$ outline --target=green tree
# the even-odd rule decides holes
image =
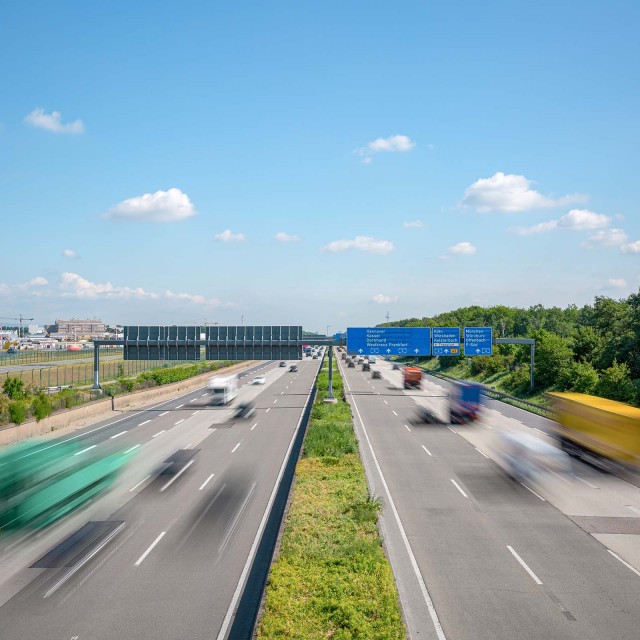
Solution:
[[[595,368],[588,362],[573,362],[560,372],[556,386],[559,390],[590,394],[594,393],[599,383],[599,375]]]
[[[546,387],[554,386],[557,383],[560,373],[567,369],[573,360],[573,353],[570,346],[569,341],[555,334],[545,330],[538,330],[533,336],[536,342],[535,347],[535,376],[537,386]]]
[[[601,356],[603,345],[603,341],[601,336],[592,326],[579,326],[573,337],[573,349],[575,360],[586,362],[595,365],[599,360]]]
[[[597,395],[622,402],[631,403],[637,403],[637,389],[629,374],[629,368],[627,364],[614,361],[610,367],[601,372],[599,383],[596,388]]]
[[[12,422],[17,425],[22,424],[26,420],[27,414],[27,410],[23,402],[19,401],[13,401],[9,403],[9,413],[11,421]]]
[[[33,401],[32,406],[33,413],[37,421],[39,421],[46,417],[50,415],[52,411],[52,405],[49,397],[45,394],[41,392],[35,397]]]

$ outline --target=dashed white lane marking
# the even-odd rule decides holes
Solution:
[[[276,399],[278,398],[274,399],[273,403],[275,403],[273,404],[277,403],[278,399]]]
[[[507,545],[507,549],[509,550],[519,563],[538,585],[542,585],[543,583],[529,567],[524,561],[511,546]]]
[[[545,498],[544,498],[524,483],[520,482],[521,485],[537,497],[541,500],[541,501],[546,502]]]
[[[640,576],[640,572],[632,566],[611,550],[607,549],[609,553],[637,575]]]
[[[129,453],[133,451],[141,446],[140,444],[135,444],[137,445],[134,445],[125,451],[124,454],[125,454]]]
[[[127,433],[126,429],[125,431],[120,432],[110,437],[112,438],[109,439],[114,439],[118,437]]]
[[[572,473],[571,475],[578,480],[582,482],[590,487],[594,489],[599,489],[599,487],[591,483],[585,479],[578,476]]]
[[[284,395],[284,391],[282,391],[280,395]]]
[[[204,482],[199,488],[199,491],[202,491],[209,482],[214,476],[216,474],[212,473]]]
[[[468,496],[464,491],[453,478],[451,481],[461,494],[466,498],[468,498]]]
[[[385,399],[384,402],[384,403],[388,405],[388,403]]]
[[[158,415],[158,417],[161,417],[167,414],[169,412],[167,411],[164,412]]]
[[[236,444],[236,446],[232,449],[231,453],[233,453],[238,449],[241,444],[242,441],[240,441],[240,442]]]
[[[88,451],[97,447],[97,445],[93,445],[75,453],[76,456],[84,453]]]
[[[162,531],[159,535],[154,541],[140,557],[136,562],[134,566],[139,566],[153,549],[160,541],[166,533],[166,531]]]
[[[200,396],[203,397],[204,397],[208,395],[209,394],[205,393]]]
[[[254,430],[256,426],[257,428],[258,424],[259,423],[255,423],[251,428],[250,430]]]
[[[179,405],[175,408],[178,409],[184,406],[184,404],[180,404],[182,405]]]
[[[185,419],[181,419],[177,421],[174,426],[176,426],[183,422],[184,422]]]
[[[198,399],[196,398],[194,398],[189,401],[190,402],[194,402]]]
[[[486,454],[476,447],[473,448],[486,458],[489,459],[489,455],[488,457]]]
[[[149,419],[147,420],[146,420],[138,424],[140,425],[137,426],[142,426],[152,421]]]
[[[190,460],[179,472],[160,489],[160,492],[162,492],[166,489],[174,482],[193,464],[194,460]]]
[[[185,449],[190,449],[192,447],[192,443],[188,443],[185,447]]]
[[[265,412],[266,413],[268,413],[270,410],[270,408],[267,408]]]
[[[397,412],[394,410],[391,411],[395,414],[394,415],[398,416]]]
[[[411,431],[411,430],[408,425],[405,424],[404,426],[410,433]]]
[[[193,415],[197,415],[195,414],[199,413],[199,410],[196,411],[191,414]]]
[[[133,492],[134,491],[151,477],[152,476],[148,475],[130,489],[129,492]]]
[[[432,456],[432,453],[423,445],[421,445],[425,452],[430,456]]]
[[[167,431],[163,429],[163,430],[160,431],[152,436],[152,438],[155,438],[159,436],[163,433]]]

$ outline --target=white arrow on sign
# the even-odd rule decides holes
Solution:
[[[416,354],[419,353],[419,349],[417,347],[414,351]]]
[[[387,353],[390,353],[392,351],[389,349],[387,349]]]
[[[359,349],[359,353],[362,353],[364,351],[361,349]]]
[[[447,353],[450,351],[447,349],[445,349],[444,352]]]
[[[476,353],[480,353],[481,352],[479,348],[477,348],[476,351]]]

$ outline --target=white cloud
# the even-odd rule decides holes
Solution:
[[[102,283],[95,283],[88,280],[77,274],[69,272],[64,272],[61,277],[60,287],[63,296],[67,297],[84,298],[96,298],[100,297],[107,298],[158,298],[157,294],[148,292],[141,288],[134,288],[118,286],[114,286],[110,282]]]
[[[103,216],[108,219],[160,223],[177,221],[185,219],[198,214],[194,206],[187,195],[177,188],[171,188],[166,191],[159,190],[154,193],[145,193],[144,195],[127,199],[110,208]]]
[[[378,138],[370,142],[364,147],[358,148],[353,152],[364,157],[362,161],[365,164],[370,164],[373,160],[372,156],[377,153],[382,152],[408,152],[417,145],[407,135],[394,135],[386,138]]]
[[[364,236],[357,236],[352,240],[336,240],[321,248],[324,251],[334,253],[354,249],[361,251],[380,254],[387,254],[391,252],[395,249],[394,245],[390,241],[382,240],[378,240],[372,237]]]
[[[628,239],[628,237],[624,230],[619,228],[612,228],[599,230],[589,236],[583,245],[588,248],[592,248],[598,246],[619,246],[624,244]]]
[[[379,294],[372,296],[371,301],[378,304],[387,304],[397,302],[399,296],[389,296],[382,294]]]
[[[539,208],[546,208],[560,206],[573,202],[585,202],[587,197],[579,194],[569,195],[556,199],[547,197],[530,187],[535,183],[522,175],[508,174],[497,172],[492,177],[478,180],[465,190],[461,205],[475,208],[479,212],[484,213],[492,211],[511,212],[519,212]]]
[[[44,286],[48,284],[48,280],[43,277],[39,276],[33,278],[26,283],[31,286]]]
[[[298,235],[292,234],[291,235],[284,232],[279,232],[275,234],[275,239],[280,242],[286,243],[293,242],[297,242],[301,240],[301,239]]]
[[[606,215],[596,213],[586,209],[574,209],[559,218],[558,223],[558,227],[566,228],[574,230],[591,230],[607,228],[611,222],[611,218]]]
[[[79,119],[73,122],[64,125],[61,120],[61,112],[54,111],[50,114],[46,114],[43,108],[36,108],[24,118],[24,122],[32,126],[45,129],[57,133],[79,134],[84,133],[85,129],[83,122]]]
[[[555,229],[558,225],[558,221],[552,219],[551,221],[539,223],[528,227],[514,227],[509,230],[513,232],[518,235],[530,235],[542,233]]]
[[[619,279],[613,278],[609,278],[608,283],[609,287],[618,288],[624,288],[628,285],[627,284],[626,280],[621,278]]]
[[[621,245],[621,251],[624,253],[640,253],[640,240],[638,240],[633,242]]]
[[[448,248],[448,253],[454,255],[474,255],[477,251],[477,249],[472,243],[464,241],[466,242],[460,242]]]
[[[222,232],[215,235],[214,238],[217,241],[228,243],[233,243],[244,242],[245,238],[244,234],[240,233],[234,234],[230,229],[226,229],[226,230]]]
[[[414,220],[416,221],[412,221],[404,222],[403,225],[404,228],[421,228],[425,226],[423,222],[420,220]]]
[[[66,249],[62,252],[62,256],[65,257],[73,259],[78,257],[77,253],[74,250],[70,249]]]

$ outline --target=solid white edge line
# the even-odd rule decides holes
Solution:
[[[311,389],[301,413],[295,430],[284,458],[266,507],[248,556],[239,579],[216,640],[224,640],[243,588],[249,571],[255,557],[259,543],[272,507],[276,494],[296,437],[298,432],[313,389]],[[443,635],[442,640],[446,640]]]
[[[520,483],[523,487],[529,491],[541,500],[541,501],[546,502],[545,498],[544,498],[528,486],[525,483],[521,482]]]
[[[145,482],[147,480],[152,476],[148,475],[140,481],[133,487],[128,491],[131,492],[132,492]]]
[[[126,433],[127,433],[126,429],[125,431],[119,432],[119,433],[114,435],[110,437],[110,439],[114,439]]]
[[[204,482],[199,488],[199,492],[200,490],[201,492],[208,483],[214,476],[216,474],[212,473]]]
[[[451,479],[451,481],[461,494],[466,498],[468,498],[468,496],[464,491],[454,479]]]
[[[356,402],[345,374],[340,363],[338,363],[352,400],[373,460],[379,475],[387,497],[387,503],[391,509],[398,527],[419,585],[438,638],[438,640],[446,640],[446,638],[433,603],[404,528],[401,521],[390,491],[374,451]]]
[[[126,524],[123,522],[113,531],[106,538],[99,546],[76,565],[45,593],[44,598],[46,598],[52,594],[70,578],[90,560],[103,548],[108,544],[113,537],[123,529]]]
[[[640,572],[624,560],[618,555],[608,548],[607,551],[624,565],[637,575],[640,576]]]
[[[430,456],[432,456],[432,453],[423,445],[421,445],[425,452]]]
[[[193,464],[194,460],[190,460],[179,472],[160,489],[160,492],[162,492],[167,488],[174,482]]]
[[[538,585],[542,585],[543,583],[529,567],[513,548],[509,545],[507,545],[507,549],[511,552],[518,562]]]
[[[140,565],[148,555],[164,536],[166,533],[166,531],[162,531],[158,536],[137,561],[136,561],[134,566],[140,566]]]
[[[84,453],[88,451],[97,447],[97,445],[92,445],[75,453],[74,456],[76,456]]]
[[[473,448],[486,458],[489,459],[491,459],[486,454],[476,447]]]

